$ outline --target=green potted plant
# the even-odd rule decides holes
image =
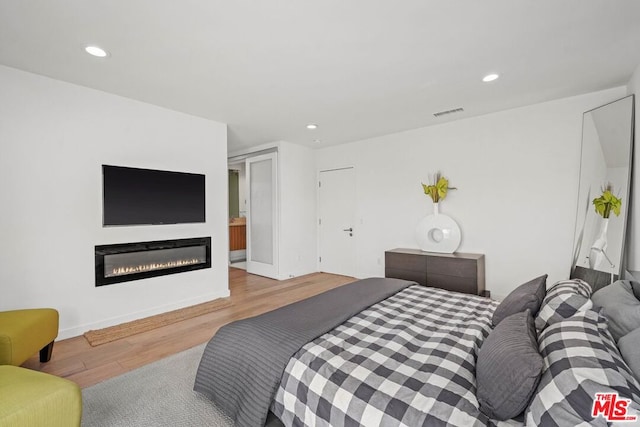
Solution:
[[[461,238],[461,231],[459,226],[454,219],[445,214],[439,214],[439,202],[445,198],[449,190],[455,189],[455,187],[450,187],[448,180],[438,172],[433,177],[432,183],[428,184],[422,183],[424,193],[430,197],[433,202],[433,214],[425,216],[418,224],[416,228],[416,238],[418,245],[422,251],[428,252],[447,253],[454,253],[460,244]]]
[[[612,192],[612,188],[611,184],[607,184],[607,186],[602,188],[602,193],[600,197],[596,198],[592,202],[595,208],[596,212],[600,215],[605,219],[609,218],[611,211],[617,216],[619,216],[621,211],[622,200],[614,195]]]
[[[606,255],[606,251],[608,244],[608,239],[607,235],[609,218],[612,211],[618,217],[621,211],[622,200],[613,194],[612,184],[608,184],[602,188],[602,194],[593,200],[593,204],[597,213],[603,218],[600,225],[600,231],[598,236],[590,248],[588,259],[590,268],[594,269],[599,266],[603,259],[607,259],[612,268],[614,265]]]

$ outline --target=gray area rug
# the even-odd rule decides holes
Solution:
[[[90,387],[83,390],[83,409],[82,426],[99,427],[204,426],[229,427],[233,425],[231,420],[218,411],[208,399],[193,391],[193,387],[197,367],[204,349],[203,344]]]

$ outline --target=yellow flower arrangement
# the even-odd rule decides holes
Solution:
[[[602,188],[602,193],[600,197],[596,198],[592,202],[594,206],[597,213],[606,219],[609,218],[611,212],[615,213],[616,216],[619,216],[621,211],[622,200],[614,195],[612,192],[613,189],[611,184],[607,184],[606,186]]]
[[[448,190],[455,190],[455,187],[449,187],[448,179],[443,176],[438,171],[434,176],[434,183],[429,185],[422,183],[424,193],[430,197],[434,203],[437,203],[445,198],[447,194]]]

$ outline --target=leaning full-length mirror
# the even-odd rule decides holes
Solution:
[[[584,113],[583,122],[580,175],[573,261],[571,276],[584,279],[596,289],[621,277],[625,264],[624,248],[628,214],[633,145],[633,117],[634,100],[632,95]]]

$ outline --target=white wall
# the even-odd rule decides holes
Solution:
[[[630,215],[630,228],[627,234],[629,241],[627,244],[628,252],[627,260],[628,264],[628,270],[633,271],[640,271],[640,64],[636,69],[629,82],[627,88],[627,94],[635,94],[635,138],[633,171],[633,180],[631,189],[632,193],[632,203]]]
[[[0,310],[36,307],[53,307],[60,311],[60,338],[74,336],[86,331],[228,295],[228,270],[226,125],[94,90],[0,66],[0,138],[2,150],[0,157],[0,225],[1,229],[0,268]],[[101,164],[172,170],[206,174],[207,202],[207,223],[201,224],[102,228]],[[95,288],[93,245],[191,237],[212,236],[212,268]]]
[[[415,247],[414,230],[421,217],[432,212],[432,203],[422,190],[420,183],[426,182],[430,174],[440,170],[458,190],[451,191],[440,207],[441,211],[453,217],[461,226],[463,237],[459,252],[485,253],[487,287],[495,297],[502,297],[523,282],[543,273],[549,273],[549,282],[568,277],[571,263],[576,212],[582,117],[583,112],[623,96],[625,87],[539,104],[318,150],[317,170],[352,165],[356,167],[357,180],[359,225],[358,242],[358,277],[384,275],[384,250],[400,247]]]
[[[316,195],[317,181],[315,167],[315,151],[306,147],[286,142],[279,142],[280,193],[280,234],[280,279],[308,274],[317,271],[317,243],[316,227],[317,203]]]

